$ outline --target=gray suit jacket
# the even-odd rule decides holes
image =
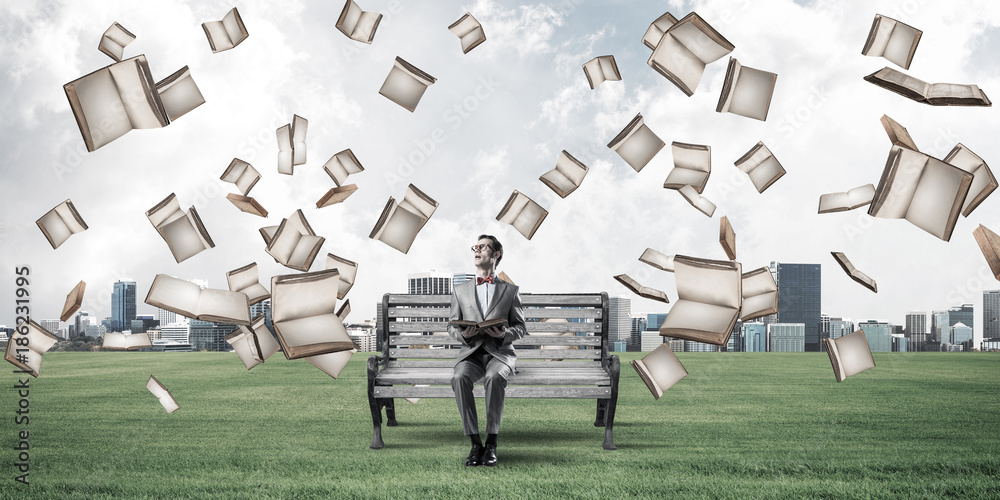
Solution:
[[[449,325],[448,332],[452,338],[462,343],[461,350],[457,358],[458,362],[465,359],[479,346],[483,346],[488,353],[514,369],[516,355],[512,343],[527,334],[517,286],[496,278],[495,284],[496,288],[484,318],[477,302],[475,280],[467,281],[455,287],[452,295],[450,320],[467,320],[479,322],[489,319],[507,318],[508,326],[502,338],[493,338],[482,331],[468,338],[464,337],[459,328]]]

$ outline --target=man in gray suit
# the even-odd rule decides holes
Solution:
[[[517,286],[497,279],[493,272],[503,255],[502,245],[493,235],[480,235],[477,244],[472,247],[477,278],[456,286],[452,295],[450,321],[463,320],[479,322],[495,319],[506,319],[506,326],[493,326],[481,330],[474,326],[460,328],[449,324],[449,335],[462,343],[452,379],[452,384],[465,433],[472,440],[472,448],[465,462],[466,466],[493,466],[497,464],[497,438],[504,404],[506,381],[514,369],[516,355],[512,343],[527,334]],[[479,433],[477,413],[473,393],[473,386],[479,379],[483,380],[487,413],[487,439],[484,447]]]

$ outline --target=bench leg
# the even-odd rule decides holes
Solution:
[[[611,366],[611,399],[608,401],[605,418],[605,439],[603,445],[604,450],[615,450],[616,448],[613,439],[613,426],[618,396],[618,388],[620,372],[620,362],[618,356],[610,356]]]
[[[604,427],[606,423],[606,412],[608,404],[608,400],[598,399],[597,402],[597,407],[596,418],[594,424],[595,427]]]
[[[381,449],[384,445],[381,434],[381,415],[380,402],[374,397],[375,377],[377,370],[377,359],[373,356],[368,358],[368,393],[369,403],[373,421],[373,438],[370,449]]]
[[[387,420],[386,426],[399,426],[395,416],[394,399],[389,399],[384,399],[383,404],[385,407],[385,409]]]

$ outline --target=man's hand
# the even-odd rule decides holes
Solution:
[[[464,327],[461,331],[461,334],[466,338],[470,338],[478,333],[478,328],[474,326],[466,326],[468,327]]]
[[[486,329],[485,328],[485,332],[490,336],[496,338],[502,338],[505,334],[505,328],[498,326],[494,326]]]

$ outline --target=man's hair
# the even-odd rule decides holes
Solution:
[[[483,239],[489,239],[491,242],[491,246],[495,253],[497,253],[496,258],[496,264],[498,266],[503,254],[503,249],[502,245],[496,237],[492,235],[482,234],[477,239],[477,241]]]

